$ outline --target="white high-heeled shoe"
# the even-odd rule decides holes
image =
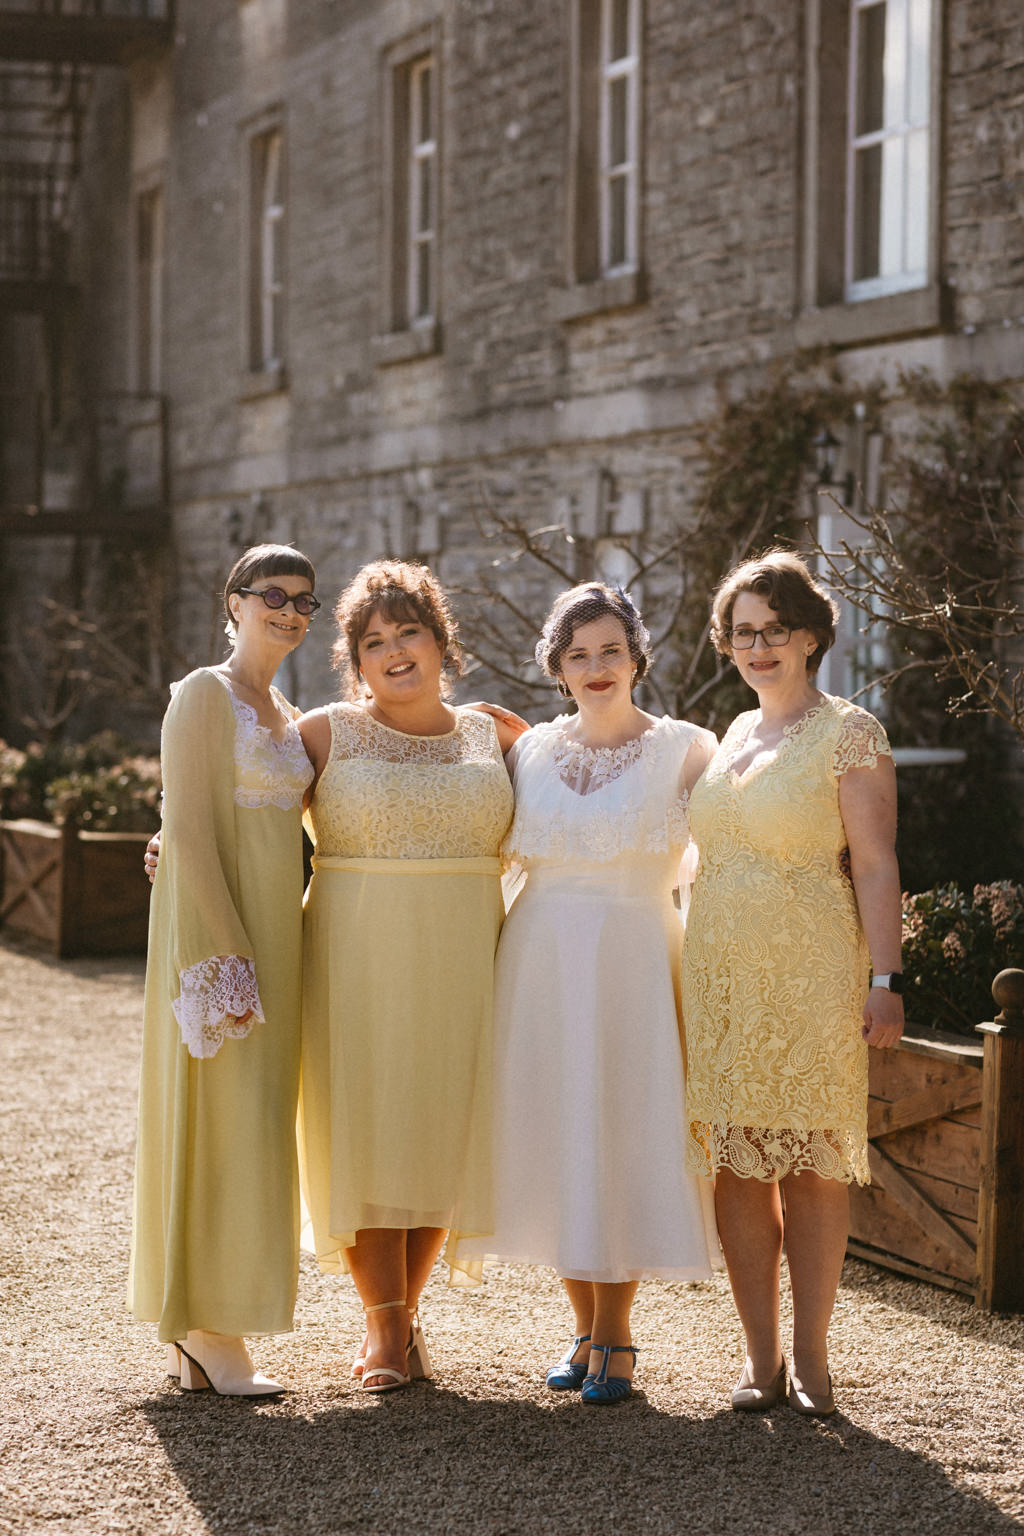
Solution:
[[[188,1331],[184,1341],[176,1341],[172,1347],[177,1350],[180,1361],[180,1377],[182,1390],[193,1391],[209,1388],[219,1395],[246,1396],[269,1396],[283,1393],[285,1387],[256,1371],[243,1339],[206,1330]]]
[[[376,1393],[392,1391],[409,1385],[413,1379],[429,1378],[433,1373],[426,1345],[418,1319],[418,1313],[410,1317],[410,1331],[406,1349],[406,1359],[409,1370],[405,1373],[391,1367],[368,1367],[365,1354],[363,1358],[361,1390]],[[365,1309],[367,1314],[394,1308],[407,1308],[405,1299],[373,1305]],[[374,1385],[368,1385],[368,1379],[374,1381]]]

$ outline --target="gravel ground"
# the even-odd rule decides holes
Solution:
[[[833,1331],[834,1374],[841,1412],[829,1422],[806,1421],[785,1408],[764,1417],[732,1415],[727,1394],[741,1364],[739,1334],[724,1277],[700,1286],[644,1285],[636,1307],[640,1391],[626,1405],[603,1411],[545,1392],[541,1367],[560,1353],[568,1332],[558,1284],[549,1272],[496,1266],[479,1291],[452,1293],[435,1277],[421,1310],[437,1376],[393,1396],[360,1398],[346,1372],[361,1321],[351,1284],[323,1277],[304,1259],[295,1333],[257,1343],[258,1364],[294,1388],[284,1399],[263,1404],[180,1393],[164,1374],[153,1328],[131,1322],[123,1302],[143,966],[135,960],[57,962],[8,942],[0,945],[0,1252],[0,1531],[65,1533],[334,1532],[592,1532],[606,1524],[625,1531],[890,1536],[899,1533],[1024,1531],[1024,1446],[1019,1408],[1024,1395],[1024,1318],[981,1315],[964,1299],[850,1261],[844,1273]]]

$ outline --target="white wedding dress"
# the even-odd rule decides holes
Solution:
[[[720,1262],[710,1182],[685,1172],[686,1114],[679,1003],[682,926],[672,896],[688,835],[682,764],[699,733],[688,724],[664,717],[635,741],[614,749],[585,749],[566,736],[567,716],[532,729],[516,744],[514,764],[515,818],[502,850],[507,863],[525,870],[525,883],[505,922],[496,963],[495,1233],[462,1247],[468,1253],[553,1266],[566,1278],[617,1283],[649,1277],[691,1281],[705,1278]]]

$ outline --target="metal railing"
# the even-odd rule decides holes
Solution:
[[[164,396],[127,393],[63,398],[58,405],[47,393],[0,390],[0,513],[39,519],[42,526],[47,515],[59,515],[66,520],[115,520],[140,510],[161,507],[166,503],[166,413]]]
[[[67,172],[53,171],[42,165],[22,162],[0,161],[0,282],[46,282],[62,277],[66,247],[65,215],[69,185]]]

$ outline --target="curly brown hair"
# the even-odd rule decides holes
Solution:
[[[457,638],[458,627],[445,592],[429,568],[419,563],[396,560],[378,560],[363,566],[339,596],[334,612],[339,632],[332,649],[332,665],[345,675],[349,696],[354,698],[359,692],[359,644],[376,612],[389,623],[408,621],[420,623],[431,631],[441,651],[443,667],[451,679],[460,676],[463,669],[462,650]]]
[[[729,638],[734,604],[740,593],[749,592],[765,599],[784,625],[808,630],[816,641],[816,649],[807,657],[807,672],[815,677],[825,654],[835,641],[839,607],[812,575],[805,562],[793,551],[774,547],[755,558],[742,563],[727,574],[717,588],[713,598],[711,629],[712,643],[721,655],[733,657]]]

